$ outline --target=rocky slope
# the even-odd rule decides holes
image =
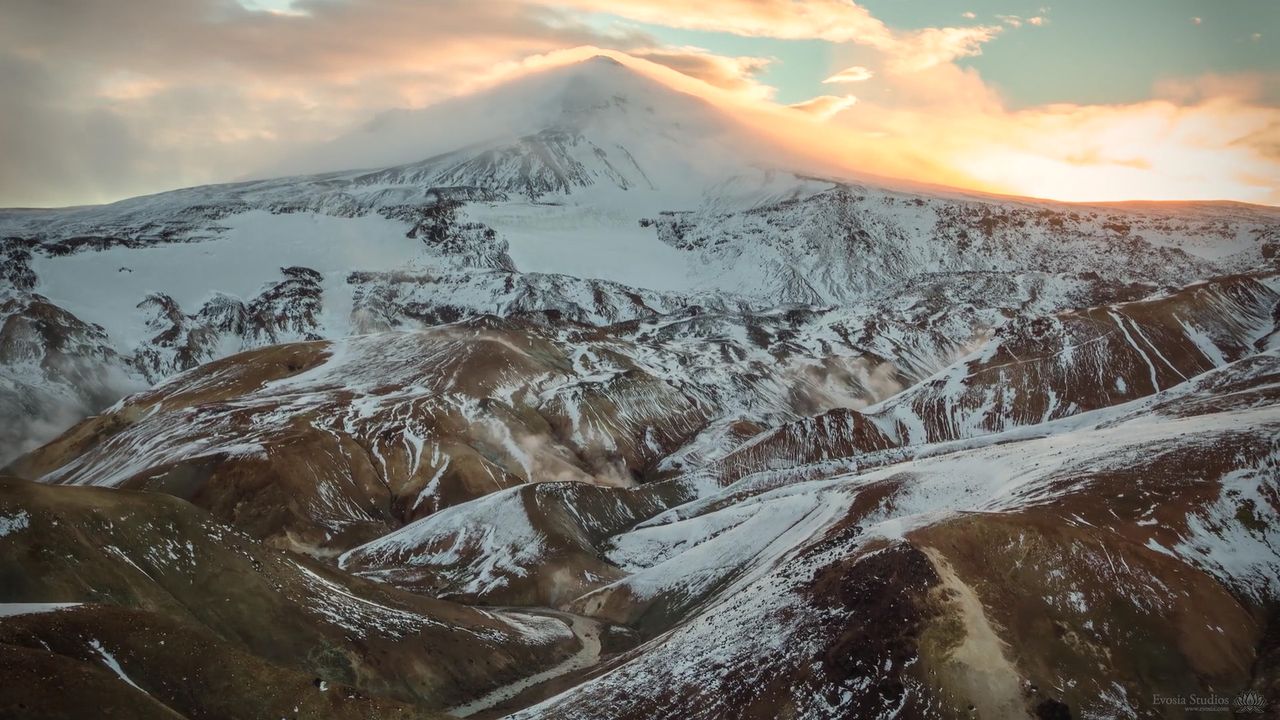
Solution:
[[[32,255],[27,243],[7,242],[0,249],[0,339],[0,462],[5,462],[45,440],[86,415],[108,405],[126,393],[144,388],[146,383],[133,368],[128,358],[116,350],[102,327],[87,323],[33,290],[38,282],[31,268]]]
[[[880,404],[861,410],[840,408],[764,432],[714,464],[721,482],[732,482],[753,469],[778,463],[795,465],[975,437],[1043,423],[1118,404],[1175,386],[1207,371],[1262,351],[1274,344],[1280,297],[1269,287],[1248,276],[1234,276],[1191,286],[1170,294],[1128,303],[1066,311],[1057,315],[1009,322],[968,356],[930,378]]]
[[[573,650],[573,638],[559,621],[524,615],[485,612],[404,593],[342,575],[305,559],[273,552],[181,500],[148,493],[40,486],[10,478],[0,481],[0,513],[6,531],[0,541],[5,603],[36,603],[53,595],[78,606],[50,617],[38,612],[7,623],[2,644],[9,652],[21,647],[96,666],[112,656],[135,688],[186,714],[214,714],[222,701],[242,716],[255,698],[282,707],[299,699],[314,707],[356,705],[350,717],[367,717],[375,706],[399,707],[404,716],[429,716],[409,706],[439,707],[517,677],[528,663],[554,663]],[[438,658],[457,655],[463,647],[475,650],[468,665],[448,667]],[[262,689],[249,680],[260,668],[281,686]],[[217,698],[220,683],[252,686],[228,698]],[[313,682],[335,685],[327,697]],[[395,700],[384,704],[369,700],[368,693]],[[201,652],[227,659],[224,667]],[[186,672],[196,672],[200,681],[183,680]]]
[[[388,690],[370,676],[361,689],[389,701],[521,717],[835,717],[886,713],[902,717],[1019,716],[1141,717],[1159,712],[1151,697],[1190,692],[1275,698],[1274,612],[1280,574],[1280,384],[1275,291],[1252,278],[1230,277],[1142,301],[1067,312],[1028,326],[1009,325],[969,354],[880,402],[763,428],[804,410],[733,362],[713,377],[710,360],[682,376],[656,370],[671,347],[693,342],[687,327],[591,328],[552,332],[542,323],[491,320],[328,343],[284,345],[233,357],[181,375],[82,425],[13,467],[49,482],[144,488],[188,498],[247,535],[237,542],[289,548],[286,561],[357,593],[385,592],[493,607],[553,608],[600,623],[590,661],[535,660],[524,666],[531,679],[501,691],[455,690],[448,701]],[[26,580],[14,602],[83,601],[83,591],[112,586],[101,560],[87,561],[77,593]],[[179,594],[161,615],[201,618],[200,602]],[[719,426],[724,455],[682,452]],[[29,500],[7,513],[21,538],[36,505]],[[144,555],[175,530],[136,533]],[[451,664],[465,652],[496,653],[467,642],[440,657]],[[99,489],[165,507],[160,495]],[[57,578],[27,562],[17,565],[26,576]],[[478,688],[488,681],[468,673],[458,684]],[[315,630],[281,627],[295,641]],[[727,408],[760,412],[751,424]],[[590,450],[611,442],[606,464]],[[689,466],[659,470],[673,456]],[[293,554],[316,554],[330,569]],[[89,492],[48,486],[39,493]]]
[[[563,479],[623,487],[677,472],[691,455],[707,459],[733,442],[732,425],[776,423],[851,402],[868,405],[885,395],[885,387],[920,380],[957,351],[947,336],[904,323],[881,327],[896,345],[914,349],[920,362],[886,371],[876,346],[889,342],[871,331],[847,340],[836,334],[842,314],[824,313],[807,317],[737,315],[687,318],[603,327],[481,318],[410,333],[381,333],[338,341],[277,345],[210,363],[129,398],[14,463],[16,473],[50,482],[161,490],[185,498],[276,543],[323,553],[346,550],[353,541],[483,494],[536,480]],[[245,505],[243,493],[263,492],[263,500]]]

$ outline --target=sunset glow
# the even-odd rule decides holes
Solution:
[[[6,101],[0,139],[11,152],[0,174],[0,203],[46,205],[102,201],[184,185],[258,176],[280,159],[341,134],[389,110],[426,106],[518,73],[603,51],[661,75],[664,82],[730,107],[842,172],[1073,201],[1224,199],[1280,205],[1280,65],[1263,21],[1277,14],[1262,3],[1250,4],[1255,28],[1208,8],[1180,15],[1179,3],[1153,3],[1145,14],[1116,9],[1110,16],[1081,16],[1083,10],[985,1],[945,13],[933,7],[910,19],[884,2],[718,0],[693,7],[664,0],[571,0],[566,3],[514,0],[477,4],[388,0],[342,3],[277,0],[194,0],[178,4],[150,0],[126,5],[19,2],[3,26]],[[1131,48],[1080,34],[1084,22],[1132,29]],[[1078,41],[1079,51],[1106,55],[1056,60],[1037,48]],[[1181,42],[1186,68],[1146,67],[1144,57],[1168,55]],[[1028,79],[1020,64],[1065,68]],[[1071,69],[1110,63],[1115,73]]]

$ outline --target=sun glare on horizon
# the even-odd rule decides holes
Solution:
[[[1072,201],[1223,200],[1280,205],[1280,58],[1268,27],[1280,27],[1280,5],[1258,2],[1194,9],[1184,0],[1026,7],[1013,0],[975,0],[969,4],[832,0],[723,0],[696,8],[666,0],[512,0],[463,8],[448,2],[449,28],[432,28],[432,2],[415,5],[378,0],[344,3],[243,0],[238,4],[199,0],[160,12],[144,1],[108,11],[89,5],[18,2],[1,29],[7,91],[0,141],[11,151],[0,166],[0,206],[46,206],[100,202],[196,184],[261,177],[285,158],[305,154],[392,111],[429,106],[502,77],[601,51],[667,70],[665,81],[714,99],[731,111],[771,117],[772,132],[850,172],[974,190]]]

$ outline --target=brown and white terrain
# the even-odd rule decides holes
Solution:
[[[609,60],[596,58],[397,119],[396,133],[430,132],[433,113],[518,114],[523,125],[436,157],[395,166],[182,190],[93,208],[0,211],[0,718],[493,718],[606,720],[754,718],[1132,718],[1196,716],[1161,697],[1226,697],[1240,717],[1280,712],[1280,210],[1229,203],[1076,205],[897,187],[815,174],[714,107]]]

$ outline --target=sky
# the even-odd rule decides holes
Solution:
[[[979,190],[1078,201],[1142,199],[1224,199],[1280,205],[1280,3],[1273,0],[928,0],[471,0],[0,0],[0,149],[0,206],[49,206],[103,202],[189,185],[243,179],[397,108],[425,107],[586,47],[616,51],[684,73],[719,98],[728,94],[772,112],[794,134],[853,170]]]

